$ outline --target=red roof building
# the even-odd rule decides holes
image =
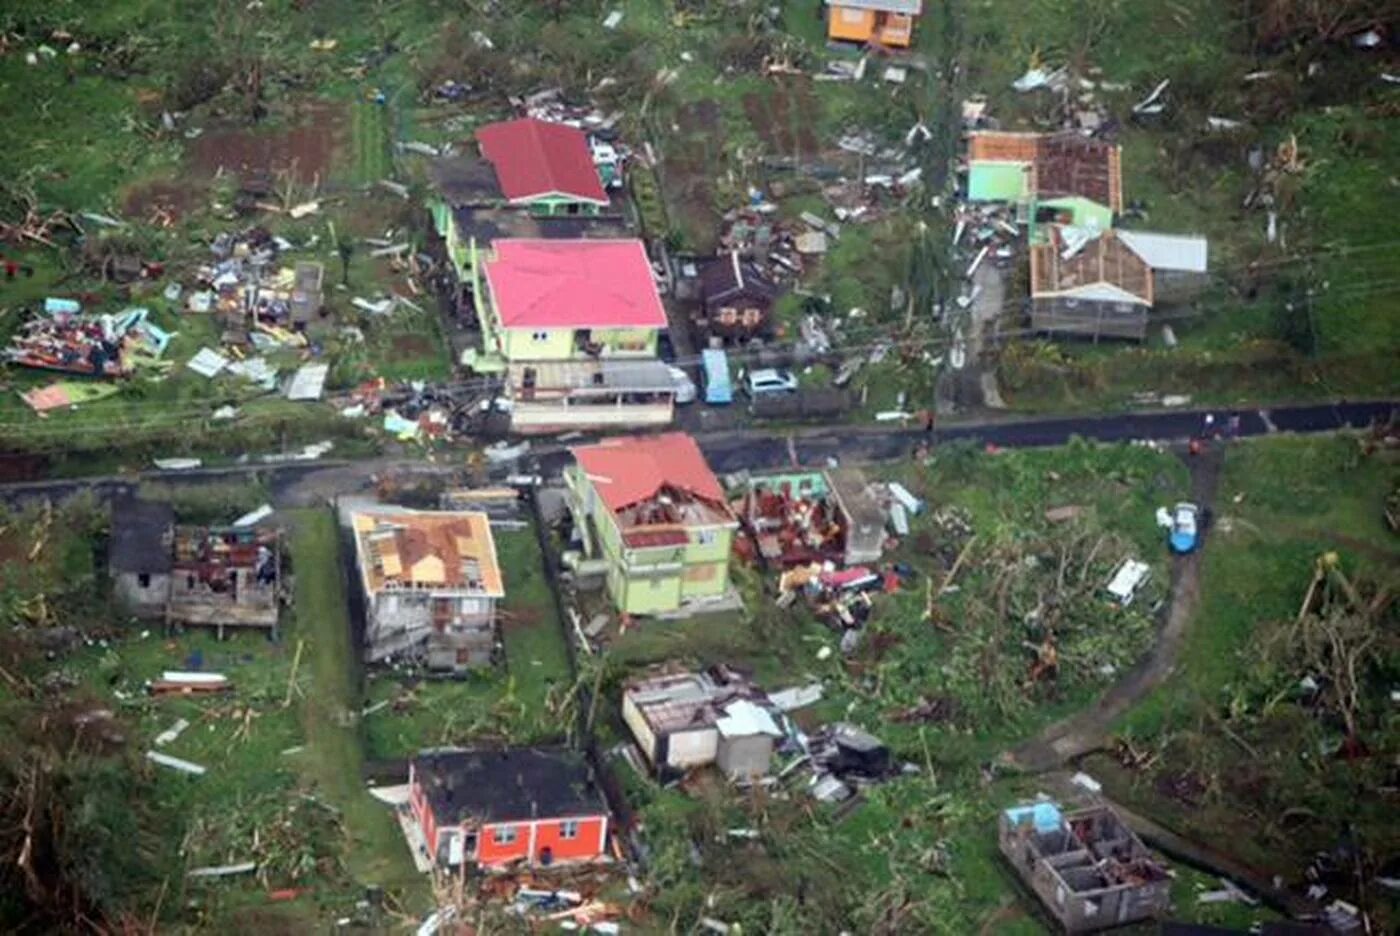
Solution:
[[[500,326],[507,329],[563,329],[664,328],[667,320],[644,247],[639,240],[546,240],[506,239],[493,243],[494,256],[484,263],[485,276]]]
[[[651,615],[674,611],[687,604],[720,598],[729,590],[728,563],[737,523],[721,486],[693,438],[682,432],[644,437],[616,438],[571,450],[577,464],[566,469],[565,479],[570,491],[570,510],[587,554],[607,561],[607,587],[618,609],[627,614]]]
[[[606,506],[615,513],[653,499],[668,489],[719,505],[726,504],[724,492],[693,438],[685,433],[668,433],[655,436],[610,440],[595,445],[573,449],[572,453]]]
[[[545,199],[555,199],[607,206],[609,202],[591,154],[585,134],[580,129],[528,117],[486,125],[478,130],[476,136],[483,155],[493,166],[501,192],[513,204]]]

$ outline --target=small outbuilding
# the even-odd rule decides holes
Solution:
[[[699,281],[703,315],[697,324],[708,334],[720,337],[727,341],[744,341],[771,332],[771,308],[781,292],[778,286],[766,278],[754,263],[744,260],[735,251],[708,262],[700,271]]]
[[[624,690],[622,707],[624,720],[645,756],[657,771],[683,771],[715,763],[730,779],[751,779],[767,773],[777,741],[783,734],[769,709],[767,697],[746,680],[728,673],[721,680],[707,673],[673,673],[641,679]]]
[[[127,498],[113,503],[108,558],[108,566],[116,598],[132,613],[144,617],[160,617],[164,615],[170,591],[173,561],[174,509],[169,503]]]

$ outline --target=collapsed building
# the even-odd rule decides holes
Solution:
[[[1058,804],[1042,800],[1004,810],[999,817],[999,847],[1004,856],[1066,933],[1083,933],[1157,917],[1167,909],[1170,898],[1171,879],[1165,867],[1161,865],[1115,812],[1105,805],[1095,805],[1065,813]]]
[[[884,548],[887,515],[876,489],[859,469],[832,469],[754,477],[734,507],[763,559],[787,567],[815,562],[834,562],[849,565],[878,561]]]
[[[364,661],[374,663],[394,658],[407,659],[437,671],[457,672],[491,663],[495,653],[495,604],[505,594],[487,514],[476,512],[416,511],[395,507],[385,507],[354,513],[349,518],[365,605]]]
[[[623,691],[622,716],[651,766],[659,772],[682,771],[715,763],[730,779],[750,779],[767,774],[778,739],[784,736],[773,715],[766,695],[745,679],[727,670],[718,669],[703,673],[670,673],[637,679]]]
[[[264,526],[176,526],[171,505],[133,499],[114,504],[109,569],[116,597],[135,615],[162,619],[167,627],[215,627],[220,637],[228,627],[267,630],[276,638],[280,613],[282,549],[280,531]]]

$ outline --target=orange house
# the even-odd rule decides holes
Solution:
[[[909,47],[912,41],[915,20],[921,14],[922,0],[825,0],[827,8],[828,38],[833,41],[876,44],[901,49]]]
[[[432,857],[438,865],[455,866],[468,863],[491,867],[518,861],[534,866],[595,861],[608,855],[609,812],[581,756],[562,748],[495,749],[455,749],[425,752],[410,760],[409,807]]]

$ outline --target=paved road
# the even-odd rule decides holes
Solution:
[[[1107,442],[1139,440],[1183,441],[1201,433],[1207,411],[1216,415],[1216,426],[1222,426],[1230,413],[1241,415],[1240,436],[1256,436],[1279,432],[1309,433],[1334,431],[1344,427],[1363,428],[1400,410],[1400,403],[1385,401],[1284,407],[1273,409],[1165,411],[1097,417],[1089,416],[1007,421],[943,427],[934,433],[937,444],[963,440],[1006,448],[1061,445],[1078,436]],[[906,457],[925,436],[921,429],[830,427],[791,433],[798,464],[817,465],[832,457],[849,462],[877,462]],[[715,471],[724,472],[778,467],[792,464],[788,436],[771,431],[763,434],[747,432],[701,437],[702,445]]]
[[[182,472],[149,471],[136,475],[0,484],[0,500],[15,502],[38,497],[60,498],[87,489],[105,497],[129,491],[143,481],[161,481],[194,486],[230,481],[257,474],[269,483],[276,502],[285,496],[300,499],[319,489],[347,493],[367,488],[377,474],[448,474],[463,465],[461,459],[446,455],[437,461],[381,459],[225,467]],[[696,435],[715,471],[722,474],[744,470],[755,471],[799,465],[825,465],[832,458],[847,463],[871,463],[906,458],[926,437],[922,429],[878,425],[723,431]],[[959,424],[940,427],[932,438],[936,444],[963,441],[1008,448],[1060,445],[1077,436],[1108,442],[1132,440],[1183,441],[1201,433],[1206,410],[1172,410],[1095,417],[1082,416],[1041,419],[1011,419],[975,424]],[[1400,410],[1400,401],[1375,401],[1254,409],[1212,410],[1220,427],[1232,412],[1241,415],[1241,436],[1258,436],[1276,432],[1313,433],[1365,427]],[[567,447],[551,441],[534,444],[528,469],[551,478],[569,461]],[[506,466],[499,473],[520,469]]]

